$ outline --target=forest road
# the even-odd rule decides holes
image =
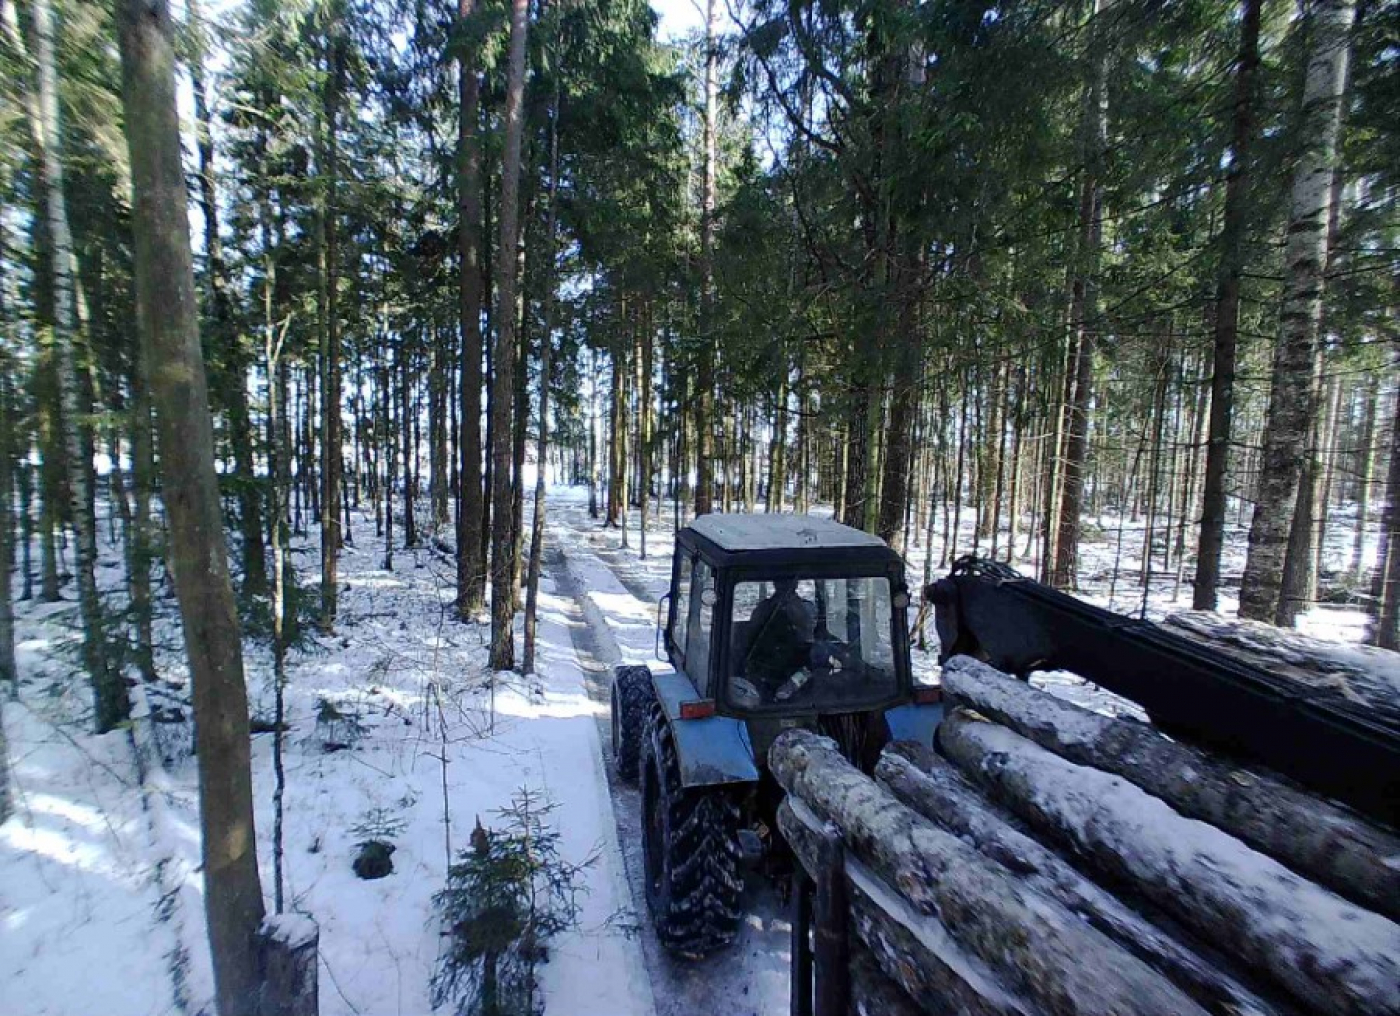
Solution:
[[[585,619],[579,582],[570,571],[558,538],[547,540],[545,561],[559,595],[569,600],[568,623],[575,653],[590,696],[601,706],[597,719],[618,836],[631,897],[632,915],[640,937],[658,1016],[781,1016],[789,1012],[787,985],[790,934],[785,911],[774,886],[753,871],[748,875],[745,896],[748,912],[737,939],[725,951],[698,961],[677,959],[659,946],[646,904],[641,827],[641,804],[637,787],[620,781],[613,762],[608,708],[612,668],[618,661],[606,659],[605,642],[597,637]],[[617,557],[609,553],[608,568],[634,595],[644,587],[638,575],[623,576]]]

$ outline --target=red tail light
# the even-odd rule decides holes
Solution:
[[[702,699],[684,702],[680,703],[680,719],[685,720],[695,720],[713,717],[717,713],[714,699]]]
[[[941,686],[933,685],[918,685],[913,689],[913,700],[915,704],[924,705],[936,704],[941,702]]]

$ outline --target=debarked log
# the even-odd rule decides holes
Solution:
[[[1240,768],[1164,737],[1140,723],[1099,715],[1044,693],[968,657],[954,657],[943,670],[943,689],[949,704],[966,706],[1071,761],[1117,774],[1172,805],[1179,812],[1218,827],[1309,878],[1368,908],[1400,921],[1400,838],[1355,814],[1271,774]]]
[[[1265,1000],[1214,961],[1202,955],[1151,922],[1080,873],[1058,855],[1012,825],[995,804],[983,796],[945,760],[923,745],[906,741],[887,748],[874,774],[902,802],[969,843],[1010,871],[1024,877],[1028,884],[1084,918],[1089,924],[1154,967],[1210,1010],[1281,1016],[1290,1010]]]
[[[1128,885],[1221,950],[1229,951],[1317,1011],[1334,1016],[1393,1016],[1400,1013],[1400,926],[1305,879],[1212,825],[1182,816],[1165,803],[1122,778],[1070,762],[1014,732],[961,708],[943,719],[938,740],[947,757],[1023,820],[1076,854],[1112,880]]]
[[[914,912],[936,918],[951,941],[986,964],[1009,989],[1057,1016],[1118,1016],[1123,1013],[1199,1016],[1205,1011],[1177,987],[1078,918],[966,844],[904,806],[885,789],[847,763],[832,741],[808,731],[792,730],[778,737],[769,752],[770,767],[781,786],[819,818],[837,824],[851,854],[878,878],[893,887]]]

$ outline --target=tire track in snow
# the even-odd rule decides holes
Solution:
[[[778,1016],[789,1011],[788,982],[790,925],[775,888],[759,875],[749,873],[744,899],[748,914],[734,943],[727,949],[697,962],[672,957],[659,947],[646,905],[639,794],[635,786],[620,782],[613,764],[608,706],[612,667],[619,662],[618,630],[596,632],[586,616],[608,620],[596,602],[587,602],[582,583],[570,566],[590,557],[601,566],[637,600],[643,603],[652,600],[650,584],[635,574],[623,574],[616,553],[579,545],[576,527],[552,523],[546,560],[558,594],[575,604],[569,619],[570,634],[589,694],[603,707],[597,718],[617,831],[632,901],[659,1016],[693,1016],[718,1012],[730,1016]]]

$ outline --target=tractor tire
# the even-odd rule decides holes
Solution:
[[[628,665],[615,668],[611,689],[611,735],[613,754],[619,777],[626,782],[636,781],[648,711],[655,699],[650,670],[645,665]]]
[[[647,900],[659,941],[668,951],[690,958],[700,958],[726,946],[735,938],[741,918],[740,898],[744,882],[740,873],[739,806],[730,788],[723,786],[683,789],[671,730],[658,704],[650,710],[641,759],[642,819]]]

